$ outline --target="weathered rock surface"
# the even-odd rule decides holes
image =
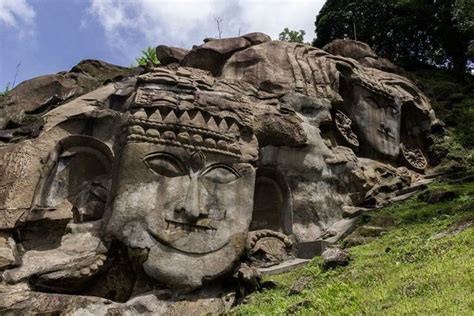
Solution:
[[[360,215],[415,191],[425,170],[431,168],[426,154],[426,136],[437,121],[429,101],[408,78],[379,70],[368,62],[380,60],[368,47],[358,43],[336,43],[325,51],[302,44],[273,41],[263,33],[252,33],[237,38],[208,40],[188,52],[172,47],[158,47],[157,52],[163,64],[159,67],[146,69],[127,69],[96,61],[83,61],[69,72],[36,78],[21,84],[0,101],[3,121],[0,126],[0,268],[4,279],[0,285],[0,311],[13,313],[112,314],[185,314],[222,313],[249,291],[262,289],[260,274],[280,273],[306,263],[310,257],[350,234],[360,222]],[[323,254],[326,268],[347,264],[349,255],[340,249],[329,248]],[[382,233],[386,226],[377,223],[358,231],[355,237],[366,240]],[[294,245],[301,245],[305,259],[297,258]],[[304,281],[294,291],[302,291]]]
[[[139,75],[142,71],[141,67],[133,68],[129,68],[111,64],[103,61],[98,60],[86,59],[88,60],[83,60],[73,67],[70,71],[72,73],[80,73],[89,76],[93,78],[97,81],[99,85],[105,84],[109,82],[119,81],[124,78],[134,75]]]
[[[197,68],[209,71],[215,75],[219,74],[222,67],[228,58],[232,56],[233,53],[244,49],[253,45],[257,45],[270,40],[270,37],[261,33],[251,33],[239,37],[209,40],[202,45],[194,47],[184,58],[181,63],[183,66]]]
[[[389,72],[398,73],[403,73],[403,70],[388,60],[388,59],[379,57],[367,44],[359,41],[351,40],[336,39],[323,47],[323,51],[324,50],[332,54],[355,59],[362,65],[368,67],[374,68],[385,71]]]
[[[336,39],[322,48],[331,54],[336,55],[340,55],[340,56],[352,58],[356,60],[359,60],[367,57],[376,58],[378,57],[376,53],[370,48],[370,46],[365,43],[358,41],[352,40]]]
[[[418,199],[425,202],[429,204],[434,204],[452,200],[456,198],[458,196],[455,192],[447,190],[440,189],[436,190],[427,190],[418,195]]]
[[[103,84],[112,81],[117,81],[129,76],[139,74],[142,70],[138,68],[127,68],[110,64],[99,60],[83,60],[68,72],[65,72],[37,77],[23,82],[10,91],[0,102],[0,130],[5,129],[12,130],[10,138],[7,133],[0,134],[0,138],[7,140],[14,138],[14,129],[20,126],[25,130],[32,124],[37,124],[40,115],[67,101],[77,97],[98,88]],[[19,134],[34,137],[38,136],[38,132],[34,133],[26,133],[25,131]]]
[[[310,277],[301,277],[295,281],[291,286],[289,291],[289,295],[301,294],[301,293],[307,286],[312,280],[312,278]]]
[[[189,51],[185,49],[174,47],[164,45],[160,45],[156,47],[156,53],[157,57],[160,62],[161,65],[167,65],[173,63],[180,63]]]
[[[106,248],[98,237],[96,232],[92,235],[91,227],[74,227],[72,233],[64,235],[61,241],[61,245],[57,249],[38,251],[34,250],[26,251],[22,256],[22,263],[20,267],[3,272],[3,280],[10,284],[15,284],[20,282],[33,275],[40,278],[40,282],[49,283],[59,282],[69,278],[72,284],[75,279],[84,282],[92,275],[96,273],[103,266],[106,259]],[[87,226],[91,224],[81,224]],[[88,231],[81,231],[85,229]]]
[[[12,266],[16,265],[17,257],[16,259],[17,253],[16,244],[13,238],[7,234],[5,233],[0,233],[0,271]]]
[[[348,253],[340,248],[334,247],[335,248],[330,248],[324,251],[322,255],[323,263],[323,267],[326,269],[335,268],[341,266],[345,266],[349,264],[350,257]]]
[[[38,77],[23,82],[9,92],[6,99],[1,106],[2,111],[1,128],[7,127],[8,123],[21,124],[26,114],[33,114],[45,112],[59,103],[77,96],[91,90],[97,86],[94,79],[85,75],[79,74],[55,74]]]

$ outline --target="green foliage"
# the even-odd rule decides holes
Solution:
[[[4,90],[0,92],[0,96],[5,96],[9,93],[10,89],[10,83],[8,82]]]
[[[285,28],[279,35],[279,40],[282,41],[294,42],[299,43],[303,43],[304,39],[304,35],[306,34],[304,30],[296,31],[291,30],[291,31],[287,28]]]
[[[468,75],[464,82],[459,82],[453,75],[446,71],[438,70],[424,70],[413,73],[423,91],[429,97],[436,114],[448,127],[453,128],[453,134],[454,140],[467,149],[474,149],[474,76]],[[456,147],[451,141],[447,141],[445,145],[447,148]]]
[[[470,39],[470,43],[468,49],[468,53],[467,51],[468,56],[473,57],[474,55],[474,1],[470,0],[456,0],[454,6],[453,12],[453,16],[456,22],[457,27],[463,32],[468,35]]]
[[[465,32],[469,32],[471,36],[474,36],[474,2],[471,0],[456,0],[454,5],[453,14],[457,25],[459,29]]]
[[[156,50],[152,47],[147,47],[146,49],[142,51],[142,55],[140,57],[136,58],[136,63],[140,66],[146,66],[151,64],[152,66],[156,66],[160,64],[156,54]]]
[[[408,69],[418,69],[436,65],[448,65],[458,73],[465,73],[469,40],[473,38],[465,27],[470,24],[473,9],[471,0],[389,0],[385,1],[373,0],[327,0],[317,17],[315,22],[317,37],[313,43],[316,46],[321,47],[337,38],[354,38],[356,33],[358,40],[368,43],[380,56],[386,57],[398,64]],[[455,1],[458,6],[456,10]]]
[[[445,231],[454,225],[474,220],[474,195],[474,183],[459,185],[449,185],[438,183],[431,187],[455,191],[460,195],[456,200],[432,205],[427,204],[414,198],[403,203],[388,207],[369,215],[369,225],[378,225],[382,222],[391,222],[392,224],[387,233],[371,242],[348,249],[353,259],[348,266],[330,271],[323,271],[320,267],[320,258],[316,258],[303,268],[285,274],[265,277],[273,280],[278,284],[277,288],[251,295],[246,304],[238,306],[232,313],[239,315],[285,315],[296,310],[295,314],[306,315],[466,315],[471,313],[474,308],[474,237],[474,231],[472,227],[460,233],[440,238],[432,238],[437,234]],[[313,279],[300,294],[289,295],[289,288],[301,276],[309,276]]]

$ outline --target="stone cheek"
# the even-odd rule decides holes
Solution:
[[[131,248],[150,248],[149,256],[144,265],[145,272],[160,281],[169,280],[170,286],[193,288],[201,284],[202,278],[211,279],[229,269],[241,255],[240,246],[235,246],[245,240],[251,217],[255,178],[255,170],[249,163],[242,163],[221,155],[206,154],[199,157],[186,149],[143,143],[129,143],[123,148],[115,185],[117,189],[106,226],[109,233],[122,241]]]

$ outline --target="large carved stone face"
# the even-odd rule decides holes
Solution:
[[[251,219],[255,174],[254,168],[249,163],[241,163],[237,159],[219,154],[149,143],[128,143],[122,151],[115,182],[115,196],[107,229],[113,234],[121,239],[131,248],[150,248],[150,255],[144,266],[146,273],[160,280],[166,279],[173,285],[194,287],[200,285],[202,278],[217,275],[230,268],[241,253]],[[163,256],[157,254],[158,249],[164,251]],[[191,274],[193,281],[187,281]],[[149,257],[159,257],[158,261]]]

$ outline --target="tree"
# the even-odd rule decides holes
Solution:
[[[294,42],[299,43],[303,43],[304,39],[304,35],[306,34],[304,30],[296,31],[291,30],[291,31],[287,28],[285,28],[279,35],[279,40],[282,41]]]
[[[456,24],[458,28],[461,32],[465,33],[470,40],[468,51],[468,57],[474,57],[474,1],[470,0],[456,0],[454,5],[453,14]]]
[[[448,67],[459,74],[464,75],[468,53],[469,40],[473,36],[462,27],[472,21],[472,0],[388,0],[384,1],[374,0],[327,0],[317,17],[315,22],[317,37],[313,42],[314,46],[321,47],[337,38],[349,38],[354,39],[357,33],[357,39],[368,43],[379,55],[390,59],[408,69],[417,69],[425,67],[440,66]]]
[[[142,50],[142,54],[140,57],[136,58],[136,63],[140,66],[147,66],[151,65],[152,66],[156,66],[160,64],[160,63],[157,57],[155,48],[151,47],[148,47],[144,50]]]

